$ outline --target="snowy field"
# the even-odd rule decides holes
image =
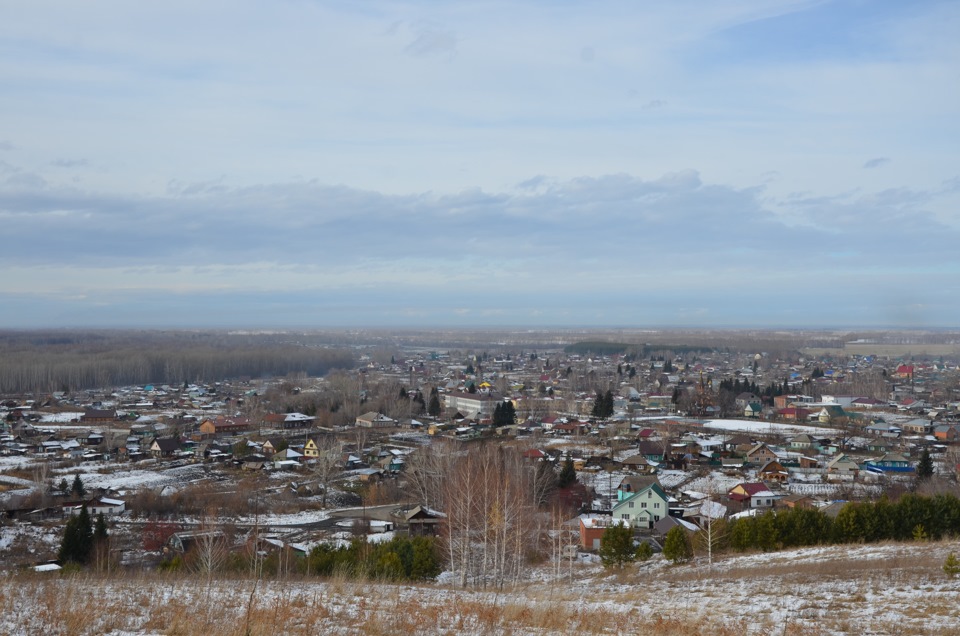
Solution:
[[[836,430],[829,428],[786,424],[762,421],[730,419],[716,419],[703,422],[703,428],[734,432],[787,435],[795,435],[803,433],[827,437],[831,437],[836,434]]]
[[[940,568],[949,551],[960,552],[960,542],[895,544],[800,549],[788,552],[730,557],[709,566],[702,560],[693,565],[669,566],[658,558],[611,575],[593,563],[578,564],[560,580],[548,581],[549,563],[533,582],[501,590],[462,590],[438,584],[402,585],[338,578],[323,581],[297,578],[265,581],[146,575],[101,579],[94,576],[22,575],[0,579],[0,634],[107,634],[111,636],[283,634],[411,634],[478,635],[629,634],[741,636],[745,635],[934,636],[957,635],[960,580],[947,578]],[[90,612],[90,598],[97,598],[96,612]]]

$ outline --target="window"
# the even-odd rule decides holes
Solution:
[[[628,513],[623,513],[621,516],[622,519],[629,520],[629,518],[630,518]]]
[[[654,517],[655,521],[659,521],[660,520],[660,516],[659,515],[655,515]]]
[[[646,507],[647,509],[647,502],[641,502],[641,507],[645,509]]]
[[[660,505],[659,506],[659,502],[655,502],[653,506],[654,509],[659,509]]]
[[[634,501],[633,503],[632,501],[628,503],[628,507],[632,509],[633,507],[634,509]]]

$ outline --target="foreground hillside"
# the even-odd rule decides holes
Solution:
[[[439,585],[414,586],[343,580],[311,580],[259,581],[236,579],[168,578],[157,575],[123,578],[15,576],[0,580],[0,634],[175,634],[185,636],[217,634],[579,634],[583,633],[730,634],[858,634],[943,635],[960,633],[960,579],[947,579],[941,567],[949,551],[960,552],[960,542],[820,548],[727,558],[712,566],[668,566],[657,560],[611,576],[594,565],[574,565],[571,581],[534,583],[505,591],[461,590]]]

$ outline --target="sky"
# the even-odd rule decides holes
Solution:
[[[960,328],[960,22],[960,2],[903,0],[456,1],[170,0],[165,2],[0,0],[0,327],[483,327],[516,326]]]

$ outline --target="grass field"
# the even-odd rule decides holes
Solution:
[[[554,634],[761,635],[851,635],[946,636],[960,633],[957,600],[960,596],[960,580],[946,578],[941,566],[949,551],[960,552],[960,541],[947,542],[828,547],[725,558],[709,568],[705,563],[672,567],[658,559],[611,574],[592,564],[577,567],[570,581],[543,581],[503,590],[462,590],[440,585],[399,585],[374,581],[297,579],[262,581],[149,574],[108,577],[21,574],[0,579],[0,634],[82,634],[208,636],[212,634],[263,636],[281,634],[358,634],[541,635]]]

